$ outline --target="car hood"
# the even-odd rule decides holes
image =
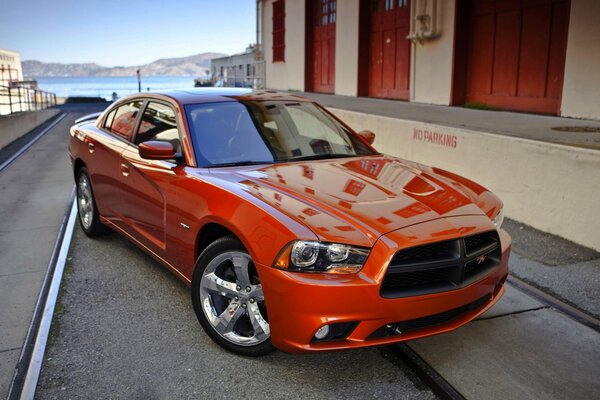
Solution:
[[[227,180],[233,181],[246,192],[306,225],[323,241],[331,241],[370,246],[383,234],[411,225],[444,217],[468,215],[483,215],[492,208],[497,209],[499,200],[485,189],[463,178],[414,163],[387,156],[371,156],[342,159],[276,164],[259,167],[212,169],[212,173],[225,174]],[[451,177],[461,178],[461,182]]]

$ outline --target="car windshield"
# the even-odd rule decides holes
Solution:
[[[193,144],[199,166],[210,167],[258,164],[317,159],[337,158],[376,154],[356,136],[316,105],[308,102],[262,101],[239,101],[229,102],[187,105],[185,108]]]

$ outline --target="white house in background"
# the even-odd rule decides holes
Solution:
[[[257,15],[260,37],[259,42],[265,62],[267,88],[393,99],[430,104],[449,105],[484,104],[495,108],[573,117],[600,119],[600,0],[257,0]]]
[[[17,52],[4,49],[0,49],[0,115],[6,115],[19,112],[33,111],[47,108],[56,105],[56,98],[55,94],[39,90],[35,80],[24,81],[20,56],[21,55]]]
[[[257,61],[255,46],[250,45],[244,52],[219,58],[211,59],[211,71],[213,83],[216,86],[245,87],[262,88],[264,83],[263,80],[263,61]]]
[[[23,75],[21,63],[20,54],[17,52],[0,48],[0,85],[8,86],[10,82],[18,82],[23,80]]]
[[[18,52],[4,49],[0,49],[0,115],[4,115],[9,114],[15,111],[21,111],[18,92],[11,89],[17,86],[19,82],[23,80],[23,75],[20,56]],[[16,103],[12,108],[10,103]],[[17,95],[17,98],[12,98]]]

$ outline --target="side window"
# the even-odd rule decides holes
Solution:
[[[177,153],[181,153],[181,144],[174,111],[170,106],[155,102],[149,102],[142,116],[142,118],[135,140],[135,145],[147,141],[162,141],[171,143]]]
[[[105,120],[104,127],[105,129],[110,131],[115,115],[117,110],[115,109],[110,112]]]
[[[142,101],[138,100],[123,105],[116,109],[109,129],[111,132],[128,140],[132,137],[136,119],[142,104]],[[107,123],[109,122],[110,116],[107,119]]]

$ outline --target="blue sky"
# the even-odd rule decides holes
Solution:
[[[157,59],[186,56],[211,51],[230,54],[243,51],[249,43],[255,43],[255,0],[120,0],[2,0],[0,8],[2,16],[0,24],[0,47],[20,52],[22,61],[33,59],[45,62],[75,63],[92,62],[105,66],[136,65],[151,62]]]

